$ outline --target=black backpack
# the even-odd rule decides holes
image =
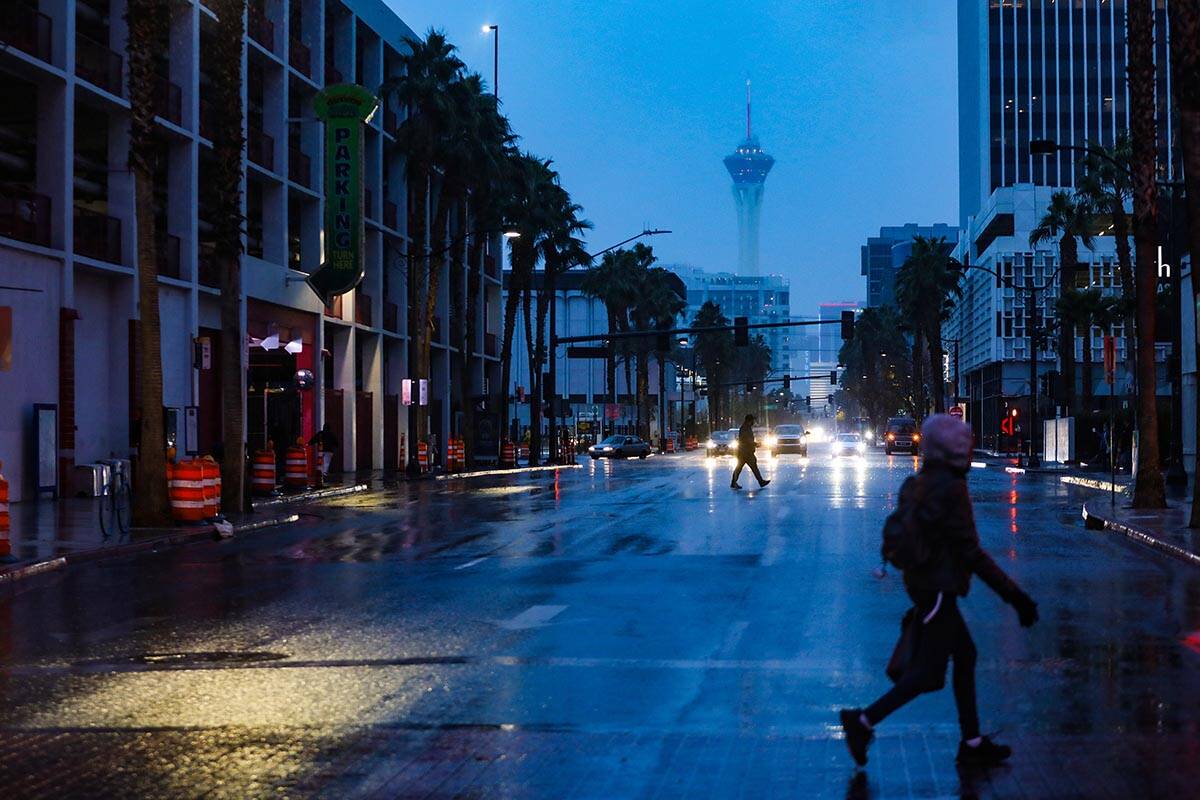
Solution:
[[[884,561],[904,571],[920,567],[930,559],[931,549],[916,519],[916,510],[921,501],[921,484],[918,478],[914,476],[906,480],[899,493],[897,506],[885,520],[883,527],[881,553]],[[914,482],[910,492],[909,481]]]

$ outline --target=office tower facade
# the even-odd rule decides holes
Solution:
[[[929,238],[942,238],[952,246],[957,243],[959,230],[956,226],[940,223],[929,226],[921,226],[915,223],[909,223],[902,226],[886,226],[880,228],[878,236],[869,237],[861,249],[861,275],[866,278],[867,307],[877,307],[887,304],[895,305],[895,275],[911,252],[913,239],[918,236]]]

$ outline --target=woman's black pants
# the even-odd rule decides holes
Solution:
[[[975,686],[976,648],[953,595],[942,595],[941,603],[933,617],[926,623],[921,622],[931,609],[918,609],[919,618],[914,621],[921,626],[912,664],[895,686],[864,711],[867,719],[873,726],[922,693],[943,687],[948,661],[953,658],[952,684],[963,740],[980,736]]]

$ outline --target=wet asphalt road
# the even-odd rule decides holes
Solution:
[[[728,489],[728,463],[690,454],[619,463],[591,462],[574,471],[405,486],[306,508],[300,524],[246,538],[84,566],[28,583],[16,597],[0,601],[0,780],[5,796],[719,797],[1193,797],[1200,773],[1200,656],[1182,641],[1200,626],[1200,572],[1080,526],[1081,490],[1066,488],[1050,476],[1010,475],[994,467],[971,473],[981,537],[997,559],[1040,603],[1042,622],[1029,632],[978,580],[962,606],[979,648],[979,695],[983,724],[1017,749],[1011,767],[981,775],[956,772],[957,727],[949,691],[920,698],[881,725],[866,773],[855,774],[835,724],[839,706],[866,704],[889,686],[882,671],[906,603],[898,575],[876,579],[880,523],[914,459],[872,453],[860,461],[834,461],[818,446],[812,458],[766,461],[767,490]]]

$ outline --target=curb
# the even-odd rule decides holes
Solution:
[[[1147,531],[1128,524],[1106,518],[1091,512],[1086,502],[1082,510],[1082,514],[1085,524],[1085,528],[1089,530],[1109,530],[1120,534],[1140,544],[1195,566],[1200,566],[1200,555],[1160,539]]]
[[[564,470],[575,469],[582,469],[583,465],[577,463],[565,465],[549,465],[530,467],[505,468],[462,473],[445,473],[435,476],[436,480],[457,480],[481,477]]]
[[[118,558],[141,552],[172,548],[202,540],[221,539],[220,535],[214,526],[208,525],[191,530],[176,530],[140,541],[95,548],[39,561],[30,562],[0,572],[0,594],[18,581],[41,574],[66,568],[74,564],[82,564]],[[287,514],[245,523],[233,527],[233,535],[237,535],[275,526],[298,522],[298,514]]]
[[[365,491],[369,488],[367,484],[357,484],[346,487],[339,487],[310,491],[252,502],[252,508],[257,509],[293,503],[304,502],[343,496]]]

